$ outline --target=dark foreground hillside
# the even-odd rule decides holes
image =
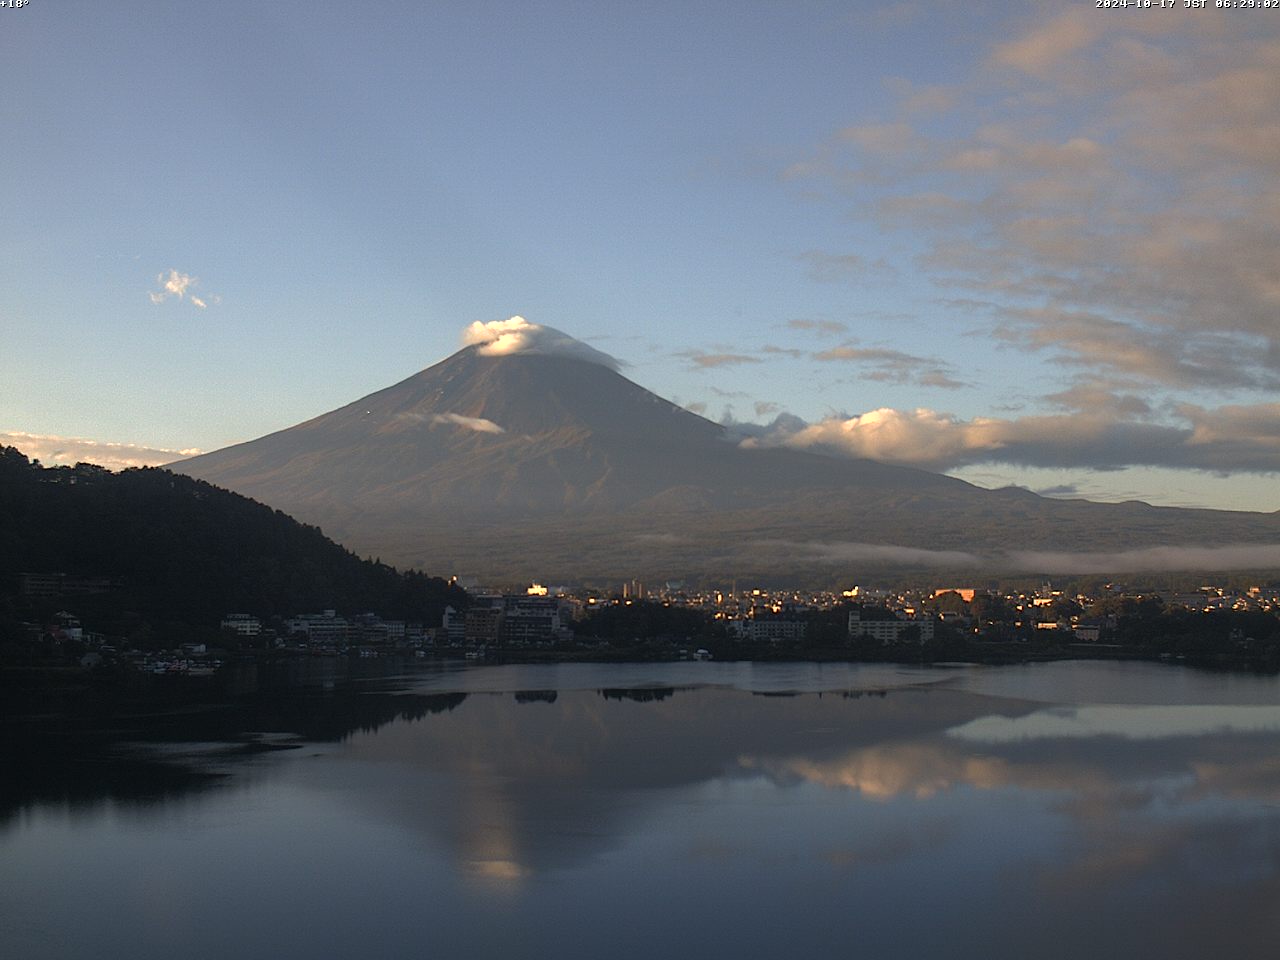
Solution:
[[[12,447],[0,447],[0,620],[10,632],[22,618],[47,615],[53,609],[69,609],[100,632],[130,635],[165,625],[213,625],[231,611],[267,617],[331,608],[348,611],[373,611],[385,617],[437,624],[445,604],[466,602],[461,591],[442,580],[419,572],[402,573],[377,561],[364,560],[326,538],[318,528],[301,524],[285,514],[200,480],[149,467],[115,474],[91,464],[44,468]]]

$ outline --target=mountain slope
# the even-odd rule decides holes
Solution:
[[[744,450],[725,436],[724,428],[662,399],[603,366],[565,357],[533,355],[485,356],[472,347],[393,386],[284,431],[175,464],[172,468],[284,505],[416,514],[428,506],[481,515],[614,510],[644,503],[682,502],[717,509],[772,503],[780,491],[818,490],[855,482],[866,488],[958,489],[968,485],[921,471],[784,450]]]
[[[1280,532],[1280,517],[1043,499],[1025,491],[989,491],[926,471],[786,449],[743,449],[720,426],[661,399],[602,364],[566,356],[515,353],[493,357],[474,345],[397,384],[289,429],[172,465],[174,469],[244,493],[314,523],[358,551],[409,564],[503,576],[759,575],[847,566],[854,555],[830,544],[888,544],[933,551],[993,551],[1030,547],[1094,550],[1172,543],[1274,542]],[[882,554],[878,562],[901,561],[911,555]]]

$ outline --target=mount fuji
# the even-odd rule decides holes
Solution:
[[[472,327],[469,344],[450,357],[392,386],[290,428],[171,465],[171,469],[230,488],[313,524],[358,553],[434,571],[475,573],[489,579],[755,576],[786,580],[823,574],[862,575],[886,566],[999,569],[1025,550],[1092,553],[1185,545],[1274,544],[1280,537],[1280,516],[1052,499],[1014,488],[988,490],[923,470],[794,449],[743,447],[727,428],[672,404],[622,376],[611,358],[556,330],[514,320]]]

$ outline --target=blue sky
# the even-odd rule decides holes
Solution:
[[[468,324],[519,315],[585,340],[622,361],[631,379],[713,418],[746,423],[756,442],[806,446],[941,469],[989,486],[1013,482],[1055,494],[1275,511],[1280,442],[1280,10],[1101,9],[1082,3],[290,3],[31,3],[0,10],[0,140],[8,169],[0,181],[0,324],[4,345],[0,439],[47,461],[160,462],[279,430],[403,378],[453,352]]]

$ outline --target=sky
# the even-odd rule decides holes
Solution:
[[[550,2],[89,2],[32,0],[0,11],[0,156],[0,440],[46,462],[162,463],[283,429],[405,378],[458,350],[471,326],[522,315],[617,359],[629,379],[713,419],[732,423],[750,443],[806,447],[940,470],[991,487],[1015,483],[1048,495],[1269,511],[1280,507],[1280,9],[1098,8],[1090,2],[704,2],[621,4]]]

